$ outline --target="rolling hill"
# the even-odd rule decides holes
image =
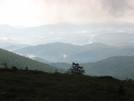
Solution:
[[[28,65],[28,69],[33,70],[39,70],[49,72],[53,72],[58,68],[55,68],[46,64],[39,62],[38,62],[34,60],[28,59],[30,58],[23,57],[21,56],[10,52],[2,49],[0,49],[0,66],[3,67],[1,64],[6,62],[9,68],[12,68],[10,67],[15,66],[20,69],[25,69]],[[59,69],[58,71],[60,71]]]
[[[21,54],[25,56],[30,55],[44,59],[48,61],[49,62],[65,62],[69,63],[76,62],[82,63],[93,62],[99,61],[105,59],[109,57],[116,56],[133,56],[134,54],[134,48],[132,47],[119,47],[111,46],[103,44],[97,43],[89,44],[81,46],[79,45],[75,45],[64,43],[56,42],[58,43],[52,43],[41,45],[32,46],[24,48],[19,49],[14,51],[16,53]]]
[[[115,57],[111,57],[100,61],[87,63],[80,63],[80,65],[84,67],[85,71],[85,75],[100,76],[110,76],[120,79],[125,79],[127,78],[134,79],[134,67],[133,69],[134,65],[134,57],[130,56],[113,56]],[[73,64],[65,63],[49,63],[49,65],[59,68],[68,70],[71,66]]]
[[[128,56],[114,56],[116,57],[111,57],[97,62],[91,63],[82,64],[82,66],[84,66],[86,73],[86,74],[91,75],[102,76],[106,75],[104,76],[108,75],[106,76],[112,76],[117,78],[124,79],[129,78],[134,79],[134,57]]]

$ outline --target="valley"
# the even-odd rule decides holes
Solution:
[[[0,0],[0,101],[134,101],[134,0]]]
[[[26,27],[19,28],[7,25],[0,25],[0,48],[5,49],[0,51],[2,52],[0,63],[7,62],[10,68],[13,66],[20,68],[24,68],[27,66],[32,70],[41,70],[51,72],[53,72],[58,69],[59,72],[66,72],[71,66],[72,62],[79,63],[84,66],[87,75],[102,76],[106,75],[115,77],[119,79],[131,78],[132,79],[134,78],[133,73],[133,66],[134,46],[133,41],[134,37],[133,30],[133,23],[123,23],[119,22],[117,23],[111,22],[103,23],[99,24],[95,23],[85,23],[81,24],[69,23],[64,23],[52,24],[26,28]],[[10,53],[15,53],[13,56],[7,53],[3,53],[5,50],[10,51]],[[23,57],[23,59],[19,59],[18,56]],[[44,63],[47,68],[44,69]],[[37,63],[36,65],[32,63]]]

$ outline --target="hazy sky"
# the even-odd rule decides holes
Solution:
[[[0,24],[6,24],[14,26],[28,26],[26,27],[32,26],[36,26],[46,24],[52,24],[62,22],[76,22],[80,23],[87,22],[104,22],[115,21],[126,22],[130,22],[134,23],[134,0],[0,0]]]

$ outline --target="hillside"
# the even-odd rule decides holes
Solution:
[[[133,69],[134,65],[134,57],[128,56],[113,56],[115,57],[111,57],[97,62],[83,63],[84,64],[80,63],[80,65],[84,67],[86,74],[86,75],[101,76],[112,76],[119,79],[124,79],[129,78],[134,79],[134,72],[133,74],[134,68]],[[71,66],[71,64],[67,63],[63,63],[63,62],[61,63],[49,63],[49,65],[59,68],[68,70]]]
[[[19,70],[15,72],[12,70],[0,69],[0,101],[133,101],[134,99],[134,82],[125,81],[121,81],[113,78],[111,77],[93,77],[89,76],[75,75],[63,74],[55,73],[51,74],[37,71],[30,71],[26,72],[26,71]]]
[[[42,45],[33,46],[20,49],[13,51],[16,53],[18,53],[26,56],[27,55],[32,55],[36,57],[39,57],[46,60],[50,62],[56,62],[60,61],[58,62],[63,61],[61,62],[66,61],[70,61],[65,59],[67,58],[64,56],[69,56],[67,55],[72,54],[76,52],[76,50],[79,50],[80,48],[81,47],[69,44],[64,43],[60,43],[56,42],[58,43],[54,43]]]
[[[64,43],[56,42],[58,43],[52,43],[41,45],[31,46],[23,48],[13,51],[13,52],[21,54],[25,56],[31,55],[35,57],[38,57],[47,60],[49,62],[64,62],[68,63],[77,62],[81,63],[94,62],[99,61],[105,59],[109,57],[118,56],[134,56],[134,50],[133,46],[119,46],[121,47],[111,46],[107,45],[98,43],[89,44],[80,46],[81,45],[75,45]]]
[[[55,63],[49,63],[49,65],[59,68],[67,70],[71,67],[72,64],[62,62],[59,62]]]
[[[90,75],[95,75],[100,76],[105,75],[105,76],[107,75],[112,76],[123,79],[127,78],[131,78],[134,79],[134,72],[133,74],[134,68],[133,69],[134,65],[134,57],[128,56],[114,56],[116,57],[111,57],[97,62],[91,63],[82,64],[85,68],[87,74]]]
[[[77,62],[81,63],[94,62],[114,56],[133,56],[134,54],[134,48],[132,47],[118,47],[106,45],[104,44],[96,43],[84,45],[83,46],[75,45],[64,43],[56,42],[58,43],[52,43],[41,45],[39,45],[27,47],[13,51],[16,53],[17,53],[21,54],[25,56],[32,55],[32,56],[41,58],[47,60],[49,62],[66,62],[68,63]]]
[[[13,67],[11,66],[16,66],[17,68],[24,69],[28,66],[29,69],[32,70],[40,70],[48,72],[53,72],[58,68],[55,68],[46,64],[39,62],[38,62],[34,60],[28,59],[30,58],[23,57],[19,55],[12,53],[2,49],[0,49],[0,66],[3,67],[3,65],[1,65],[1,64],[6,62],[9,68]]]

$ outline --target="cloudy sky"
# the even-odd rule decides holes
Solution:
[[[77,23],[94,22],[109,22],[113,21],[128,22],[134,23],[134,0],[0,0],[0,24],[6,24],[14,26],[27,26],[25,27],[33,26],[37,26],[47,24],[53,24],[63,22],[73,22]]]

